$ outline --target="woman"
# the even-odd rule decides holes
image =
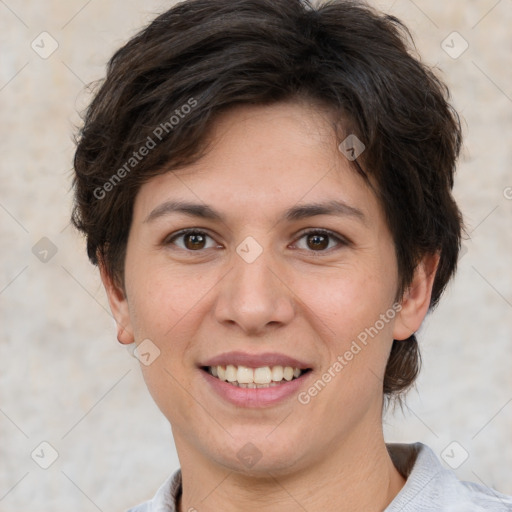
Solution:
[[[88,110],[75,154],[75,225],[86,234],[89,258],[99,267],[122,344],[134,345],[149,391],[171,425],[181,467],[160,488],[152,500],[131,510],[177,511],[327,511],[512,510],[512,499],[482,486],[458,481],[425,444],[386,445],[382,431],[382,411],[388,400],[399,399],[413,383],[420,367],[416,333],[429,309],[434,307],[455,270],[463,221],[450,191],[461,139],[458,116],[448,103],[446,87],[407,51],[405,27],[397,20],[355,2],[333,1],[316,7],[298,0],[188,0],[161,15],[112,56],[106,79]]]

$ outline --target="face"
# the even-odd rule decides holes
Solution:
[[[333,455],[333,447],[356,446],[381,429],[382,380],[393,338],[404,339],[418,327],[428,307],[428,284],[395,305],[398,276],[393,240],[376,197],[340,151],[328,117],[312,106],[285,103],[263,107],[238,107],[219,118],[212,133],[209,153],[192,166],[155,177],[142,186],[137,196],[126,253],[124,294],[103,276],[123,342],[137,341],[146,357],[141,366],[150,394],[170,422],[180,458],[190,457],[203,463],[252,474],[269,471],[278,474],[309,467]],[[221,377],[242,382],[242,387],[223,381]]]

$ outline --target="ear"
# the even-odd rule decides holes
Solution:
[[[117,338],[120,343],[125,344],[130,344],[134,342],[134,338],[131,325],[128,305],[124,290],[119,287],[108,273],[103,262],[99,259],[98,264],[100,271],[101,279],[106,292],[111,310],[117,326]]]
[[[432,289],[440,257],[439,253],[425,255],[416,268],[414,274],[412,282],[402,297],[401,308],[396,318],[393,331],[393,338],[397,340],[403,340],[408,338],[418,330],[429,309]]]

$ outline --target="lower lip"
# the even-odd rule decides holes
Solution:
[[[276,386],[264,388],[241,388],[220,380],[206,371],[201,369],[200,371],[204,378],[217,394],[229,402],[239,407],[252,408],[271,406],[283,401],[293,395],[296,395],[307,379],[312,372],[308,371],[297,378],[290,381],[286,381]]]

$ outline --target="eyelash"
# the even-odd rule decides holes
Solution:
[[[331,231],[323,229],[310,229],[301,233],[297,240],[299,240],[309,235],[315,234],[318,235],[326,236],[337,241],[338,243],[338,247],[347,246],[352,243],[347,239],[338,235]],[[164,240],[163,245],[170,245],[177,239],[190,234],[202,235],[213,239],[208,233],[200,229],[187,228],[171,235]],[[307,252],[318,253],[327,253],[333,250],[333,248],[314,251],[316,250],[307,250]],[[199,253],[207,249],[200,249],[195,251],[179,247],[182,250],[191,253]]]

